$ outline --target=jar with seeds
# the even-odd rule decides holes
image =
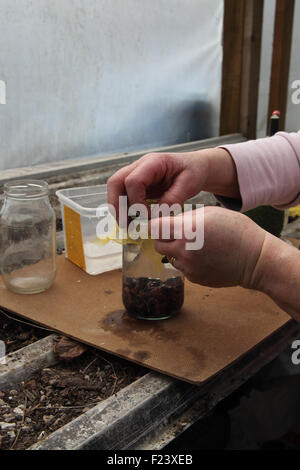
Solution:
[[[150,238],[143,239],[141,238],[133,240],[128,237],[127,241],[123,245],[123,282],[122,295],[124,305],[129,313],[138,319],[147,320],[163,320],[171,318],[179,313],[184,301],[184,278],[182,273],[176,269],[169,263],[163,263],[163,257],[155,249],[154,240]]]

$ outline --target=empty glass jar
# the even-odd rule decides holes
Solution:
[[[123,245],[123,288],[122,290],[123,302],[128,312],[137,318],[145,320],[164,320],[175,316],[180,310],[184,301],[184,281],[183,274],[177,270],[169,263],[166,264],[162,263],[162,256],[154,249],[154,240],[148,238],[147,240],[129,241]]]
[[[56,272],[55,258],[56,254],[56,233],[55,214],[50,204],[48,196],[48,186],[46,182],[29,180],[10,182],[4,185],[4,203],[0,214],[1,272],[6,287],[14,292],[24,294],[32,294],[41,292],[49,288],[54,280]]]

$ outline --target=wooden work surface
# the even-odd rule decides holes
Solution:
[[[267,297],[257,292],[239,288],[213,289],[200,286],[185,281],[185,302],[181,314],[170,320],[151,322],[137,320],[129,316],[124,310],[121,297],[121,287],[122,279],[120,270],[102,274],[94,277],[85,273],[62,256],[57,256],[57,277],[52,287],[44,293],[33,295],[19,295],[6,290],[0,278],[0,301],[1,307],[37,323],[93,346],[171,376],[196,384],[205,381],[235,361],[289,321],[290,317],[286,314]]]

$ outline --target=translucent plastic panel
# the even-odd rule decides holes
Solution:
[[[291,57],[290,68],[289,83],[288,94],[287,109],[286,126],[286,130],[290,132],[300,130],[300,58],[299,54],[300,36],[299,21],[300,23],[300,2],[296,0],[295,5],[294,20],[293,37]]]
[[[6,83],[6,105],[0,105],[0,169],[64,160],[98,153],[102,154],[174,144],[218,135],[221,86],[223,0],[15,0],[0,0],[0,79]]]

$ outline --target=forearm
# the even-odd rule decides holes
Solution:
[[[270,296],[279,306],[296,320],[300,322],[300,252],[295,248],[290,246],[274,236],[267,234],[255,269],[252,276],[251,287],[255,289],[263,292]]]
[[[272,137],[224,146],[230,153],[236,167],[237,177],[241,195],[242,205],[241,209],[243,212],[261,205],[271,205],[283,209],[290,206],[297,205],[300,201],[299,185],[300,177],[300,131],[297,133],[279,133]]]

